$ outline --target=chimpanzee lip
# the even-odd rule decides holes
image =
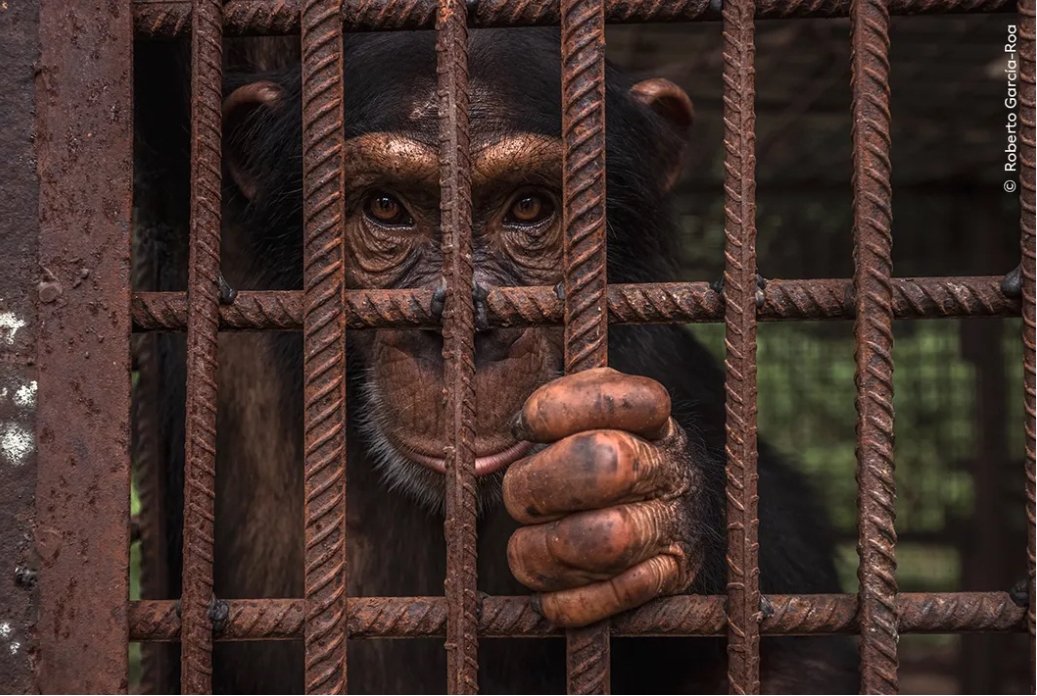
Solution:
[[[477,456],[475,460],[475,476],[484,476],[494,473],[526,455],[534,445],[530,442],[519,441],[495,453]],[[446,474],[445,459],[431,456],[408,448],[404,452],[404,456],[413,461],[441,474]]]

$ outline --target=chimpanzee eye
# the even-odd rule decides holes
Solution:
[[[555,207],[553,201],[549,196],[534,192],[523,192],[514,198],[505,217],[505,224],[529,226],[540,224],[553,216]]]
[[[414,221],[403,204],[395,196],[382,191],[375,191],[367,196],[364,202],[364,213],[374,221],[383,225],[404,226],[413,225]]]

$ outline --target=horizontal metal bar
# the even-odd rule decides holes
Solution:
[[[958,593],[904,593],[897,595],[900,633],[990,632],[1026,630],[1026,609],[1015,603],[1008,592],[962,592]],[[722,636],[726,633],[725,595],[702,596],[684,595],[656,600],[636,610],[611,619],[611,629],[613,636]],[[348,626],[350,638],[397,638],[445,635],[447,604],[444,597],[350,597]],[[827,595],[764,595],[761,633],[789,635],[852,633],[857,632],[857,595],[835,594]],[[214,637],[218,640],[292,639],[302,637],[306,602],[301,599],[267,599],[263,600],[228,600],[229,616],[223,631]],[[478,631],[483,637],[560,637],[564,634],[531,609],[528,596],[484,597]],[[181,625],[175,600],[148,600],[130,602],[131,641],[176,641]]]
[[[894,315],[902,319],[939,318],[966,316],[1019,316],[1019,300],[1005,296],[1000,289],[1001,278],[994,276],[960,277],[904,278],[893,281]],[[623,324],[701,322],[723,321],[723,298],[705,282],[677,283],[615,284],[608,287],[609,322]],[[768,280],[758,317],[763,320],[851,319],[854,314],[851,280],[824,279],[820,280]],[[432,289],[411,290],[351,290],[347,292],[347,319],[349,328],[427,327],[439,324],[432,310]],[[220,307],[221,328],[235,330],[301,330],[302,294],[297,291],[244,291],[237,294],[234,303]],[[562,323],[563,303],[552,287],[517,287],[491,289],[487,300],[490,323],[496,326],[521,326]],[[183,330],[186,322],[186,294],[173,292],[136,292],[131,305],[135,331]]]
[[[384,0],[346,0],[343,4],[343,20],[346,30],[431,29],[434,24],[436,0],[404,0],[389,3]],[[299,32],[299,9],[301,0],[230,0],[224,7],[224,31],[226,36],[292,34]],[[607,23],[716,21],[721,17],[708,0],[644,0],[638,3],[627,0],[605,0],[605,10]],[[469,13],[469,23],[475,27],[546,25],[559,23],[559,0],[480,0]],[[135,0],[133,9],[136,38],[170,39],[185,36],[189,31],[191,6],[189,0]],[[756,5],[756,17],[760,19],[847,17],[850,0],[760,0]],[[891,14],[908,15],[974,12],[978,13],[1015,11],[1015,0],[889,0]]]

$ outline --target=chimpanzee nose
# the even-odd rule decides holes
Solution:
[[[509,356],[512,346],[524,332],[522,328],[497,328],[491,327],[489,319],[489,286],[482,283],[477,278],[474,284],[473,293],[476,334],[475,338],[476,360],[477,366],[502,360]]]
[[[477,366],[499,361],[505,359],[509,354],[510,348],[522,333],[522,329],[497,329],[490,326],[488,300],[490,287],[477,277],[473,282],[473,295],[476,361]],[[445,303],[446,289],[445,282],[441,279],[433,295],[432,313],[436,318],[441,319]]]
[[[488,287],[478,280],[474,278],[472,291],[473,297],[475,329],[477,333],[490,330],[487,301],[489,293]],[[432,316],[438,320],[442,320],[446,296],[446,285],[445,280],[441,278],[434,291],[432,300],[431,309]]]

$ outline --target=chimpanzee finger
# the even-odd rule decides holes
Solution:
[[[676,535],[678,513],[674,502],[656,501],[614,507],[571,515],[551,523],[519,528],[512,536],[508,545],[508,562],[513,574],[520,583],[535,591],[546,592],[585,585],[612,577],[643,561],[666,551],[680,553],[673,541]]]
[[[515,423],[515,435],[521,439],[537,442],[552,442],[581,431],[600,429],[613,429],[629,431],[652,440],[665,433],[670,414],[670,399],[667,390],[657,382],[649,378],[621,373],[610,368],[596,368],[558,378],[537,389],[526,401]]]
[[[603,508],[618,504],[643,500],[664,494],[681,492],[682,468],[665,447],[653,444],[627,432],[612,430],[595,430],[570,436],[534,455],[514,463],[506,473],[503,482],[503,500],[510,515],[522,524],[536,524],[554,519],[565,513]]]
[[[551,592],[537,596],[534,600],[540,613],[555,625],[568,628],[585,626],[639,606],[657,597],[681,591],[688,581],[678,558],[668,554],[661,554],[648,559],[611,579],[577,588]]]

